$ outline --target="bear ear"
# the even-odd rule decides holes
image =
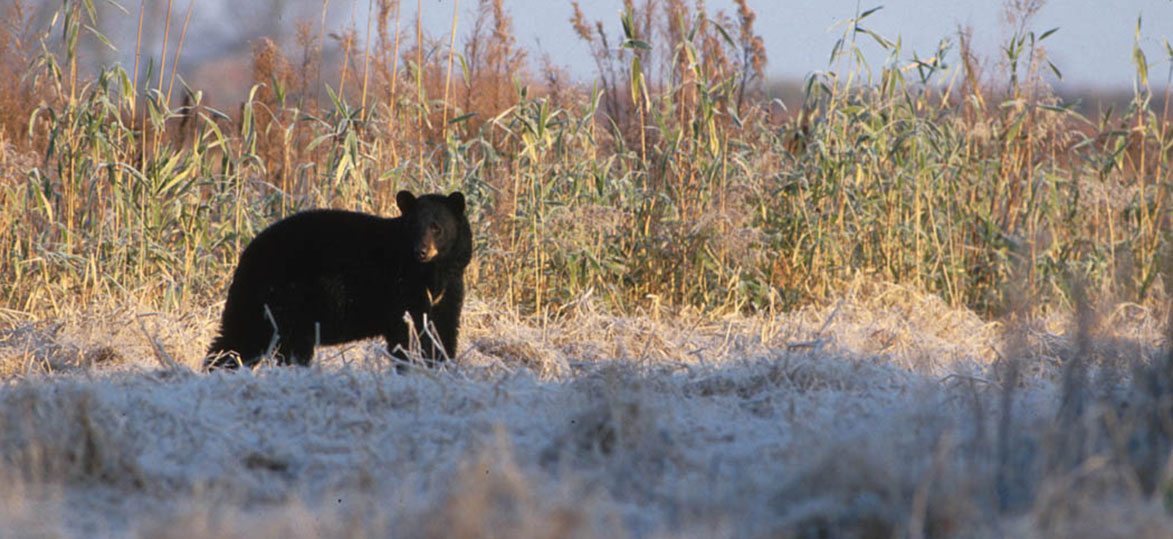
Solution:
[[[448,195],[447,200],[450,205],[456,213],[461,214],[465,213],[465,197],[461,192],[457,191]]]
[[[401,213],[405,214],[409,212],[415,203],[416,198],[410,191],[402,190],[396,195],[396,201]]]

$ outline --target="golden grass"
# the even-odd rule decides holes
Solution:
[[[761,76],[767,60],[749,3],[739,2],[735,13],[708,13],[687,1],[628,3],[620,36],[575,10],[568,24],[596,56],[598,85],[567,85],[546,60],[536,69],[532,54],[518,47],[504,3],[482,0],[464,45],[402,29],[400,3],[381,0],[366,7],[375,15],[365,44],[354,27],[330,33],[321,20],[297,22],[297,52],[262,38],[253,44],[254,87],[241,107],[217,112],[192,92],[172,104],[173,70],[134,88],[138,75],[101,67],[91,74],[75,74],[78,43],[10,26],[0,41],[5,48],[4,132],[1,223],[13,230],[1,243],[4,303],[14,311],[49,313],[105,295],[126,296],[172,307],[218,298],[242,244],[270,221],[306,207],[329,206],[393,214],[392,194],[402,188],[430,191],[463,189],[472,202],[477,254],[469,284],[480,296],[500,298],[514,311],[547,316],[589,291],[620,313],[657,304],[696,307],[715,313],[787,309],[830,297],[858,275],[911,285],[991,316],[1009,304],[1004,285],[1012,277],[1025,283],[1017,292],[1038,309],[1070,305],[1072,282],[1083,279],[1094,297],[1160,303],[1168,239],[1169,123],[1157,115],[1145,78],[1127,112],[1088,119],[1058,101],[1043,82],[1045,35],[1033,32],[1034,5],[1010,6],[1013,56],[1004,68],[982,70],[963,32],[958,67],[948,68],[949,47],[909,65],[894,43],[869,31],[866,11],[847,22],[830,71],[811,76],[802,100],[781,106],[767,97]],[[859,48],[886,47],[893,59],[878,68],[857,62]],[[69,1],[59,9],[76,26],[88,19],[84,2]],[[186,21],[163,51],[173,68],[181,51]],[[19,61],[39,38],[47,47],[28,73]],[[333,71],[321,63],[331,45],[343,62]],[[12,2],[10,20],[22,21],[21,2]]]

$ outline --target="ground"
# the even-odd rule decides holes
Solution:
[[[214,328],[218,304],[187,313],[154,313],[128,306],[86,308],[59,319],[37,321],[10,314],[0,337],[0,440],[0,527],[21,536],[280,537],[358,536],[563,537],[956,535],[1169,536],[1173,531],[1162,493],[1170,492],[1161,465],[1146,467],[1136,451],[1114,451],[1111,433],[1128,438],[1146,430],[1103,429],[1105,413],[1065,422],[1060,409],[1071,391],[1064,366],[1080,353],[1089,358],[1082,394],[1089,410],[1130,410],[1111,406],[1138,394],[1135,369],[1161,360],[1163,313],[1129,303],[1100,309],[1095,339],[1075,339],[1072,316],[1060,314],[1016,326],[950,307],[937,298],[892,285],[859,282],[835,302],[790,313],[712,318],[685,311],[647,310],[627,316],[606,315],[586,296],[546,322],[512,315],[507,307],[474,297],[467,304],[458,367],[399,376],[384,357],[378,340],[322,350],[312,368],[263,366],[252,372],[203,374],[193,371]],[[1087,448],[1066,466],[1064,447]],[[1012,362],[1021,374],[1017,382],[1005,371]]]

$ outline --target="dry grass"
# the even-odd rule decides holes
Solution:
[[[1147,84],[1140,84],[1131,106],[1120,114],[1087,119],[1058,102],[1039,74],[1047,67],[1042,35],[1033,32],[1036,3],[1009,5],[1007,63],[983,68],[962,32],[958,67],[948,68],[949,42],[932,57],[909,64],[894,42],[869,32],[866,11],[847,21],[829,71],[811,76],[801,100],[784,109],[762,93],[766,59],[752,9],[741,1],[735,14],[707,13],[698,1],[630,2],[621,17],[621,35],[575,12],[567,23],[596,55],[599,85],[569,84],[550,63],[517,45],[506,3],[483,0],[469,36],[420,36],[397,1],[373,3],[372,41],[360,44],[358,28],[327,29],[320,19],[296,21],[295,42],[253,41],[253,90],[240,106],[217,112],[194,89],[170,95],[174,70],[132,87],[138,77],[107,66],[88,74],[76,69],[86,41],[29,31],[16,1],[12,25],[0,39],[11,52],[0,65],[13,74],[0,96],[22,106],[2,107],[29,129],[0,150],[0,223],[15,231],[0,242],[0,294],[12,310],[42,314],[64,311],[110,294],[173,309],[218,298],[242,245],[265,225],[295,210],[329,206],[393,214],[392,194],[403,188],[427,191],[463,189],[471,202],[477,254],[470,285],[516,312],[548,315],[591,292],[611,311],[631,313],[658,305],[695,307],[708,312],[775,312],[836,296],[859,274],[916,287],[991,317],[1008,305],[1003,282],[1019,278],[1037,310],[1071,308],[1071,282],[1087,281],[1090,294],[1104,301],[1128,300],[1154,306],[1165,296],[1161,269],[1168,243],[1169,123],[1155,114]],[[59,19],[81,33],[91,21],[86,2],[70,0],[59,7]],[[893,56],[880,68],[860,64],[860,51],[874,42]],[[30,70],[20,63],[33,39],[45,46]],[[169,62],[174,68],[185,34],[177,21]]]

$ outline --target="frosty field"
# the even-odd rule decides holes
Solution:
[[[5,536],[281,537],[370,536],[503,537],[1019,536],[1158,537],[1173,533],[1168,513],[1169,402],[1160,314],[1130,304],[1103,311],[1085,333],[1063,315],[1012,326],[949,308],[937,298],[890,285],[858,284],[840,299],[821,307],[771,317],[707,319],[685,312],[648,312],[627,318],[600,314],[587,296],[545,325],[515,318],[477,298],[467,307],[459,364],[446,370],[396,374],[373,343],[321,350],[312,369],[263,366],[253,372],[207,374],[192,370],[215,327],[217,305],[187,314],[141,313],[129,307],[94,309],[51,321],[8,320],[0,337],[0,472],[3,476],[0,528]]]

